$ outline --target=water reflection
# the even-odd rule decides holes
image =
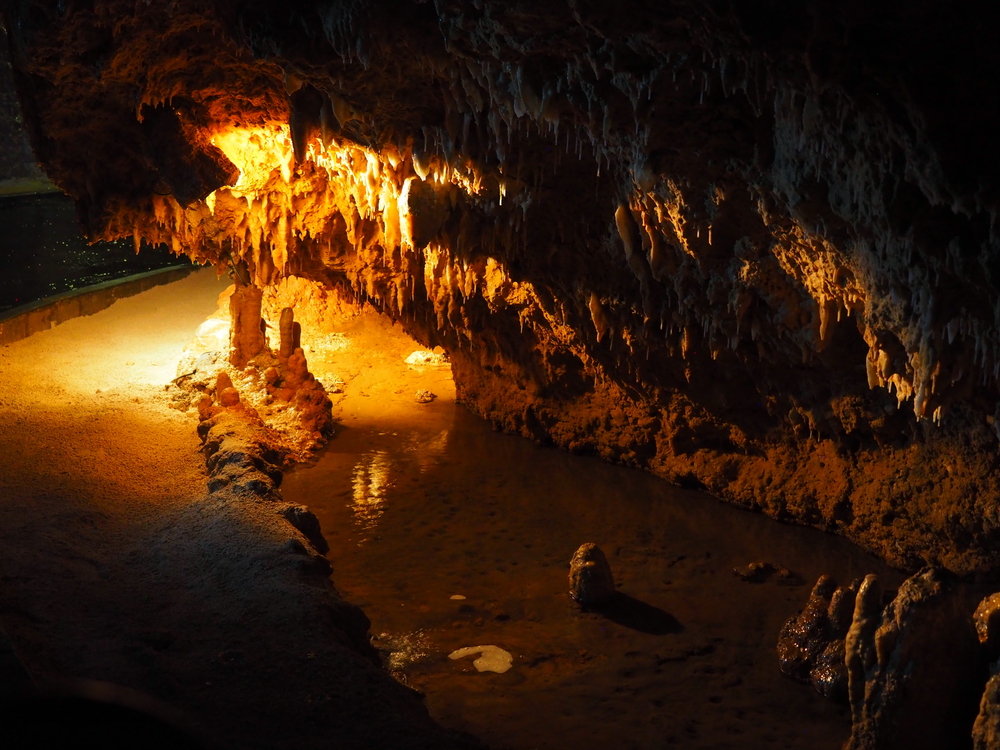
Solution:
[[[349,506],[354,513],[356,523],[366,533],[373,533],[383,514],[387,500],[387,492],[392,486],[390,471],[392,464],[387,450],[377,450],[362,455],[354,468],[352,478],[353,498]],[[368,540],[363,538],[358,544]]]
[[[425,433],[413,432],[406,434],[398,442],[390,439],[398,437],[398,433],[379,432],[379,437],[387,438],[388,448],[364,452],[353,466],[351,501],[347,506],[353,511],[355,524],[366,534],[373,534],[385,512],[391,492],[395,487],[394,477],[405,473],[410,468],[415,467],[419,473],[424,473],[438,464],[448,447],[449,431],[445,429],[430,437]],[[369,536],[359,540],[359,544],[369,540]]]
[[[412,455],[419,467],[419,471],[423,473],[436,464],[447,449],[448,445],[449,431],[445,429],[429,439],[426,434],[415,432],[411,433],[404,447],[405,452]]]

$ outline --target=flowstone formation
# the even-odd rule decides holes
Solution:
[[[999,655],[997,629],[1000,594],[989,595],[974,611],[969,589],[958,587],[952,575],[928,566],[904,581],[890,602],[883,607],[883,589],[875,574],[839,588],[829,576],[819,578],[804,609],[785,624],[778,641],[779,666],[785,675],[809,683],[829,698],[851,703],[852,733],[843,750],[870,750],[960,748],[995,748],[1000,731],[1000,679],[995,675],[986,683],[987,664]]]
[[[684,1],[651,4],[569,0],[564,3],[434,2],[239,3],[3,0],[15,78],[35,152],[51,178],[77,200],[81,222],[93,239],[131,235],[217,265],[246,264],[248,284],[263,288],[290,276],[313,280],[392,315],[426,345],[448,351],[461,400],[505,430],[648,470],[773,516],[836,531],[904,567],[933,563],[964,573],[998,566],[1000,251],[996,235],[1000,64],[982,10],[934,3],[882,3],[877,9],[824,0],[802,5]]]
[[[991,663],[990,670],[991,675],[987,683],[980,702],[980,709],[975,721],[972,734],[974,750],[991,750],[1000,747],[1000,657],[1000,599],[1000,593],[995,593],[983,599],[975,611],[973,618],[980,643]]]

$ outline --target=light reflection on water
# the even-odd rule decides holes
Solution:
[[[429,471],[445,453],[448,447],[449,431],[445,429],[440,431],[436,436],[429,438],[417,432],[411,433],[406,442],[404,450],[411,455],[416,462],[421,473]]]
[[[402,452],[392,452],[381,449],[363,453],[352,469],[352,498],[348,506],[352,511],[355,523],[364,534],[374,534],[385,512],[389,498],[395,486],[393,475],[403,472],[407,463],[415,463],[420,473],[425,473],[448,448],[449,430],[442,430],[430,440],[418,433],[412,433],[406,438]],[[369,537],[358,540],[358,544],[368,541]]]
[[[390,478],[391,462],[387,451],[378,450],[363,455],[354,468],[352,477],[353,497],[349,507],[353,510],[356,523],[367,533],[373,533],[379,520],[383,515],[387,499],[387,493],[393,484]]]

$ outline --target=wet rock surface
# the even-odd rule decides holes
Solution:
[[[873,615],[875,588],[867,578],[858,595],[858,603],[848,639],[848,666],[851,672],[851,698],[854,721],[847,750],[870,750],[894,748],[967,748],[985,672],[982,657],[969,613],[971,604],[948,575],[934,568],[924,568],[901,585],[894,599],[885,608],[876,627]],[[980,725],[986,733],[989,716]]]
[[[973,750],[995,750],[1000,747],[1000,674],[995,673],[991,676],[986,685],[980,704],[980,709],[973,726],[972,737],[972,744]]]
[[[845,662],[845,644],[859,583],[855,581],[845,587],[838,587],[832,578],[823,575],[815,585],[804,609],[784,625],[778,639],[779,666],[783,674],[811,685],[821,694],[833,700],[846,703],[848,699],[848,671]]]
[[[973,615],[976,631],[980,642],[986,649],[992,659],[1000,658],[1000,593],[996,593],[984,598],[977,607]]]
[[[984,598],[976,608],[973,618],[979,640],[985,654],[992,662],[991,675],[987,683],[980,702],[979,711],[973,727],[973,750],[993,750],[1000,747],[1000,659],[1000,593],[994,593]]]
[[[568,595],[584,609],[598,609],[611,603],[616,594],[614,578],[608,561],[603,551],[594,543],[585,543],[575,552],[570,564],[569,580],[570,590]]]

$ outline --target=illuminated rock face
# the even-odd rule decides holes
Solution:
[[[426,342],[449,350],[462,400],[506,430],[639,467],[773,515],[842,533],[902,566],[934,561],[959,571],[997,567],[1000,326],[1000,248],[994,236],[1000,154],[990,23],[932,3],[887,5],[875,12],[824,0],[796,10],[767,3],[715,4],[418,2],[241,4],[95,2],[90,6],[9,0],[4,5],[17,79],[36,153],[52,178],[78,200],[82,222],[94,238],[133,234],[222,267],[242,259],[259,286],[297,275],[378,305]]]

